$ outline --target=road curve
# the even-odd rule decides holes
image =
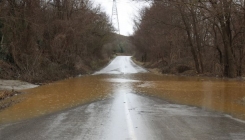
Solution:
[[[52,114],[33,119],[10,124],[0,125],[0,139],[7,140],[92,140],[209,140],[213,139],[218,140],[245,140],[245,123],[231,118],[229,116],[215,112],[206,111],[196,107],[175,104],[153,97],[146,96],[138,93],[133,89],[133,84],[140,81],[130,79],[130,75],[125,78],[124,74],[129,73],[124,68],[128,68],[132,67],[136,69],[136,72],[146,72],[126,57],[120,56],[120,58],[117,57],[113,63],[96,74],[120,74],[114,78],[104,79],[105,82],[110,82],[114,90],[110,97],[105,99]],[[118,58],[121,62],[116,62]]]

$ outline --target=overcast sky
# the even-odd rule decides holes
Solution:
[[[130,0],[116,0],[117,2],[117,6],[119,21],[120,30],[120,34],[127,36],[132,34],[133,32],[133,19],[138,15],[139,9],[140,9],[146,6],[149,6],[149,3],[145,2],[137,2]],[[103,11],[105,11],[111,19],[112,11],[113,0],[90,0],[92,1],[96,4],[100,4]]]

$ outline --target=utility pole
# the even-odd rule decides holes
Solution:
[[[117,7],[116,0],[113,0],[112,14],[111,19],[111,23],[114,27],[115,28],[115,32],[118,34],[120,34],[119,22],[118,15]]]

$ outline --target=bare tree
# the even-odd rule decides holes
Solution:
[[[91,60],[95,61],[101,57],[101,50],[104,44],[105,44],[109,41],[112,31],[112,26],[111,26],[107,16],[101,11],[100,7],[92,8],[91,2],[87,0],[7,0],[3,0],[0,4],[0,22],[4,25],[0,27],[1,37],[1,42],[7,45],[7,54],[12,61],[11,63],[18,68],[20,74],[25,76],[23,77],[29,80],[34,77],[42,78],[45,72],[54,73],[62,71],[69,74],[76,70],[75,65],[81,61],[87,61],[89,66]]]
[[[225,1],[217,0],[200,1],[192,0],[156,0],[152,2],[152,7],[144,11],[141,18],[137,24],[137,27],[134,36],[135,43],[138,48],[142,48],[145,45],[138,45],[141,44],[148,44],[144,50],[149,50],[148,53],[156,54],[154,53],[163,51],[164,56],[177,56],[178,51],[173,52],[173,47],[178,48],[176,44],[173,43],[179,39],[173,37],[173,31],[177,31],[184,36],[180,41],[182,48],[176,50],[182,50],[190,47],[189,52],[185,52],[186,54],[184,59],[190,61],[190,59],[186,59],[191,53],[193,59],[195,70],[199,73],[207,72],[233,78],[244,74],[244,18],[244,1],[223,0]],[[165,49],[159,49],[155,46],[160,46]],[[171,37],[171,43],[167,43]],[[161,10],[163,9],[167,9],[167,11]],[[141,43],[146,42],[148,43]]]

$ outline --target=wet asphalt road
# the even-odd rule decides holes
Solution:
[[[0,140],[214,140],[245,140],[245,123],[241,121],[233,119],[227,115],[215,112],[206,111],[199,108],[183,105],[173,104],[157,98],[143,95],[134,91],[132,84],[135,81],[131,81],[128,79],[114,79],[114,90],[110,97],[106,99],[56,113],[28,120],[10,124],[0,125]],[[115,69],[111,69],[115,72]],[[125,69],[123,73],[125,74]]]

